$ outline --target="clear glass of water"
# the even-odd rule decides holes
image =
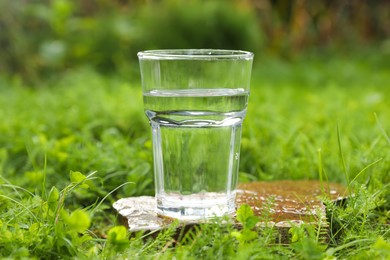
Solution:
[[[238,177],[242,123],[245,116],[248,103],[253,56],[251,52],[232,50],[197,49],[178,49],[176,50],[155,50],[139,52],[138,56],[140,65],[145,113],[149,119],[152,132],[156,199],[157,203],[157,213],[162,215],[184,220],[204,219],[232,214],[235,210],[236,188]]]

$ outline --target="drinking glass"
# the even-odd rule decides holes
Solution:
[[[205,219],[235,213],[236,188],[238,177],[242,125],[248,103],[252,65],[254,55],[250,52],[235,50],[195,49],[172,49],[143,51],[138,53],[141,74],[144,106],[145,112],[150,122],[152,132],[155,182],[155,195],[157,203],[157,213],[162,215],[184,220]]]

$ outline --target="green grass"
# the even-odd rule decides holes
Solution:
[[[179,239],[172,239],[173,228],[159,234],[156,239],[145,238],[138,233],[128,241],[128,234],[116,221],[116,215],[110,206],[115,200],[122,197],[154,194],[150,134],[147,119],[143,112],[139,79],[128,80],[118,77],[104,77],[87,69],[68,72],[55,81],[45,81],[40,87],[30,88],[15,80],[0,80],[0,257],[65,258],[71,257],[86,258],[123,258],[196,259],[255,258],[259,259],[319,258],[390,258],[390,104],[390,89],[389,58],[373,51],[355,56],[341,56],[309,55],[289,62],[257,56],[247,117],[244,123],[241,154],[240,181],[291,179],[319,179],[342,183],[350,187],[354,194],[342,208],[329,203],[327,214],[331,224],[331,237],[329,245],[322,244],[312,227],[297,227],[290,230],[295,242],[288,246],[274,245],[274,231],[268,228],[261,231],[258,237],[252,237],[250,228],[240,232],[230,225],[214,224],[200,227],[199,231],[184,235]]]

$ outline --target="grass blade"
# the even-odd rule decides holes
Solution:
[[[388,135],[380,122],[378,117],[376,113],[374,113],[375,119],[377,124],[383,135],[389,144],[390,146],[390,137]]]
[[[345,159],[343,153],[341,144],[340,131],[339,125],[337,122],[337,139],[338,143],[339,153],[342,163],[345,176],[346,181],[347,183],[348,189],[349,191],[350,183],[349,178],[349,174],[347,169]]]

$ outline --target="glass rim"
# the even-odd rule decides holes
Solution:
[[[160,49],[156,50],[147,50],[138,52],[137,55],[140,60],[227,60],[249,60],[253,59],[254,55],[252,52],[240,50],[214,49]]]

